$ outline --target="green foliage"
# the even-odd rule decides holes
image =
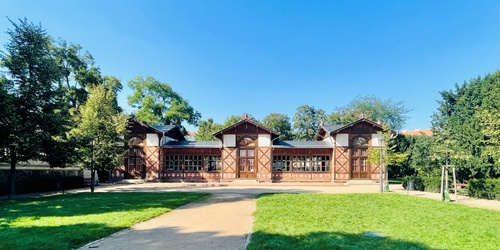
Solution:
[[[471,197],[490,199],[495,199],[500,200],[500,179],[496,178],[489,178],[485,179],[471,179],[468,184],[467,189],[468,187],[468,192]]]
[[[261,195],[257,201],[257,208],[254,214],[255,221],[253,227],[252,239],[246,249],[499,249],[500,243],[498,236],[498,221],[500,221],[500,214],[496,211],[467,207],[459,204],[449,203],[418,197],[390,193],[388,194],[269,194]],[[364,236],[366,232],[376,232],[388,236],[384,238],[376,238]],[[445,218],[458,218],[454,220],[447,220],[443,224]]]
[[[315,109],[313,106],[304,105],[299,107],[294,115],[293,120],[293,126],[294,136],[293,134],[295,140],[303,141],[308,140],[313,140],[319,126],[320,122],[326,120],[326,115],[324,111],[320,109]]]
[[[188,101],[182,98],[181,95],[174,91],[169,84],[160,82],[149,75],[145,79],[141,76],[137,76],[129,81],[128,85],[134,92],[132,95],[128,96],[128,104],[137,109],[134,113],[137,119],[148,124],[153,125],[163,124],[168,125],[174,125],[179,126],[184,133],[186,133],[186,129],[182,126],[182,122],[186,122],[189,124],[196,125],[201,117],[200,113],[195,111],[193,107],[189,105]]]
[[[90,96],[86,103],[79,108],[80,114],[75,121],[77,127],[71,130],[70,135],[81,144],[77,149],[80,155],[80,162],[85,166],[89,166],[93,161],[96,170],[105,170],[112,169],[122,164],[123,156],[117,149],[117,143],[122,142],[121,137],[126,133],[127,117],[119,112],[114,105],[116,101],[116,97],[112,89],[107,89],[102,85],[98,85],[90,89]]]
[[[411,110],[405,108],[403,101],[395,102],[391,99],[386,100],[382,100],[375,96],[358,96],[347,105],[341,107],[337,107],[333,113],[328,116],[328,124],[348,124],[357,120],[362,116],[366,116],[367,118],[380,124],[385,123],[389,124],[392,129],[399,130],[404,126],[408,118],[406,114]]]
[[[448,161],[451,165],[455,165],[460,179],[499,177],[500,171],[498,139],[499,115],[494,111],[500,109],[500,72],[496,71],[495,73],[473,79],[461,85],[456,85],[454,90],[441,92],[442,99],[439,103],[438,112],[433,115],[433,126],[435,141],[432,149],[433,157],[442,164]]]
[[[382,137],[382,143],[381,147],[370,147],[368,150],[368,161],[379,166],[381,158],[384,166],[392,166],[394,167],[399,165],[407,159],[407,154],[397,151],[397,145],[395,139],[396,138],[393,132],[387,124],[383,126],[383,131],[377,133]]]
[[[291,140],[293,139],[292,128],[291,124],[290,119],[287,115],[283,114],[274,113],[270,113],[269,115],[265,117],[262,121],[262,125],[276,132],[280,133],[280,140]]]
[[[430,192],[434,192],[436,193],[440,192],[441,184],[441,177],[437,176],[433,177],[426,177],[422,178],[423,183],[424,187],[424,191]],[[448,184],[451,184],[451,180],[450,179]]]
[[[201,120],[198,124],[198,132],[195,137],[195,140],[200,141],[215,141],[219,140],[217,138],[213,136],[213,133],[220,131],[223,127],[219,124],[214,122],[212,118],[207,119],[209,120]]]
[[[34,199],[25,199],[9,202],[0,200],[0,212],[2,216],[0,220],[0,242],[0,249],[76,249],[88,243],[107,236],[141,222],[171,211],[180,206],[207,197],[209,194],[167,192],[163,193],[139,193],[131,192],[129,193],[86,193],[70,194]]]
[[[403,188],[407,189],[409,182],[413,182],[413,186],[414,190],[424,191],[425,189],[424,183],[422,178],[418,176],[405,176],[404,178],[403,176],[402,184]]]

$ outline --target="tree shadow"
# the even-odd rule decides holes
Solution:
[[[247,247],[248,250],[257,249],[402,249],[425,250],[438,249],[430,247],[418,242],[396,239],[389,237],[379,237],[365,236],[365,234],[356,234],[340,232],[313,232],[303,235],[292,235],[274,234],[258,231],[252,234],[250,243]]]
[[[172,210],[178,207],[204,198],[209,196],[209,194],[195,193],[186,192],[180,193],[171,192],[157,193],[81,193],[60,195],[56,195],[47,197],[23,199],[10,201],[0,201],[0,211],[2,215],[0,219],[0,229],[5,228],[9,228],[11,223],[21,218],[31,218],[34,220],[44,217],[63,217],[78,216],[94,214],[102,214],[112,212],[126,212],[139,211],[154,208],[164,208],[168,211]]]
[[[87,243],[107,236],[125,228],[121,227],[111,227],[103,223],[85,223],[81,224],[52,226],[40,226],[18,227],[13,227],[1,230],[5,232],[0,233],[0,249],[75,249]]]

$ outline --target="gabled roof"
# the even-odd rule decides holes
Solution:
[[[325,126],[321,126],[331,134],[335,134],[340,132],[345,129],[352,127],[360,123],[367,123],[372,125],[372,126],[377,128],[381,130],[383,129],[382,125],[376,123],[365,118],[361,118],[349,124],[345,125],[341,125]]]
[[[222,144],[221,141],[169,141],[163,145],[161,146],[164,148],[222,148]]]
[[[179,141],[185,141],[185,138],[182,132],[177,126],[173,125],[156,125],[152,126],[147,124],[140,121],[136,118],[134,117],[130,117],[128,122],[132,122],[136,123],[145,128],[151,130],[155,132]]]
[[[275,140],[277,141],[273,141],[273,143],[272,147],[275,148],[332,148],[332,147],[328,142],[324,141],[285,141]]]
[[[241,120],[214,133],[212,134],[217,138],[222,139],[222,135],[231,130],[245,123],[251,124],[255,126],[260,130],[263,130],[270,134],[271,134],[271,139],[273,140],[279,137],[280,133],[274,131],[255,122],[249,119],[251,118],[247,116],[244,116]]]

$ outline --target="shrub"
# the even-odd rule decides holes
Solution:
[[[423,182],[424,190],[428,192],[436,192],[436,193],[440,192],[441,184],[441,178],[439,177],[425,177],[427,178],[423,178]]]
[[[469,195],[472,197],[478,198],[495,199],[500,200],[500,179],[497,179],[489,178],[487,179],[474,179],[470,180],[468,185]]]
[[[407,186],[409,181],[413,182],[413,186],[415,190],[424,191],[424,185],[421,177],[415,176],[407,176],[403,178],[403,182],[402,184],[405,189],[407,189]]]

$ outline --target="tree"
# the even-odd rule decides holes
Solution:
[[[10,128],[3,132],[5,138],[1,140],[2,146],[9,153],[4,156],[4,160],[10,161],[11,170],[9,199],[12,199],[15,193],[15,186],[16,164],[20,161],[36,159],[47,160],[56,154],[51,149],[58,144],[54,137],[60,136],[65,128],[61,114],[64,108],[60,84],[61,74],[52,49],[52,41],[40,25],[35,25],[24,19],[17,24],[11,21],[13,28],[8,30],[9,40],[5,46],[6,51],[1,53],[1,66],[5,68],[7,72],[2,81],[2,89],[10,114],[6,117],[2,117],[2,126]]]
[[[140,120],[151,125],[163,124],[168,125],[175,125],[180,127],[184,133],[187,133],[186,129],[182,126],[182,122],[186,122],[189,124],[196,125],[201,117],[200,113],[194,110],[192,106],[177,93],[173,90],[169,84],[160,82],[150,76],[144,78],[141,76],[137,76],[129,81],[128,85],[134,92],[132,95],[128,96],[128,104],[137,109],[137,111],[133,114]]]
[[[215,123],[214,122],[212,118],[209,118],[209,119],[205,121],[203,120],[198,123],[198,132],[195,137],[195,140],[200,141],[215,141],[219,140],[217,138],[213,136],[213,133],[219,131],[223,128],[221,124]]]
[[[275,131],[280,133],[280,139],[283,140],[291,140],[294,138],[293,137],[290,119],[287,115],[283,114],[274,113],[270,113],[269,115],[265,117],[262,121],[263,126],[264,126]]]
[[[500,177],[500,167],[495,162],[494,154],[489,153],[496,142],[491,140],[495,135],[491,133],[490,128],[495,128],[495,122],[498,116],[497,112],[500,107],[500,72],[498,71],[492,74],[487,74],[484,78],[478,77],[460,85],[456,85],[454,89],[440,92],[442,98],[439,102],[438,110],[433,116],[432,122],[433,126],[435,143],[433,144],[432,153],[441,159],[441,164],[447,162],[452,165],[455,165],[460,179]],[[493,148],[493,152],[499,150]]]
[[[118,151],[117,143],[122,142],[121,136],[125,135],[128,117],[120,113],[115,107],[116,99],[114,91],[102,85],[98,85],[90,89],[90,96],[84,105],[80,106],[79,111],[79,115],[76,120],[77,127],[70,131],[71,136],[80,144],[77,150],[80,155],[80,162],[91,168],[91,192],[94,192],[95,170],[108,170],[113,169],[121,164],[123,160],[123,155]]]
[[[224,128],[225,128],[239,122],[240,121],[244,119],[244,117],[249,117],[250,121],[254,122],[258,124],[260,124],[260,123],[256,118],[249,114],[246,114],[246,112],[243,116],[235,115],[233,115],[227,118],[226,119],[222,126]]]
[[[294,123],[293,125],[294,135],[294,140],[312,140],[316,134],[319,127],[320,122],[326,120],[327,117],[324,111],[320,109],[316,109],[313,107],[306,105],[304,105],[299,107],[294,115],[293,119]]]
[[[403,101],[395,102],[391,99],[386,100],[382,100],[374,96],[360,96],[351,101],[347,106],[337,107],[333,113],[328,116],[328,124],[348,124],[357,120],[362,116],[379,123],[388,123],[392,129],[396,131],[402,129],[405,124],[408,117],[406,115],[410,110],[405,107]]]

